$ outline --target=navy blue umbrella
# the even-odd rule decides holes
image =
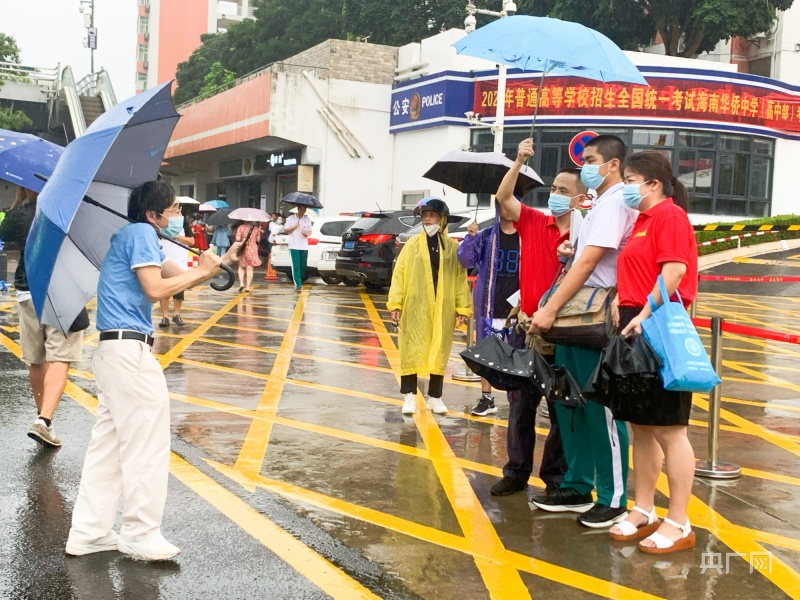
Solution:
[[[0,178],[8,182],[40,193],[44,186],[44,180],[35,176],[36,172],[46,176],[51,175],[64,149],[62,147],[42,139],[37,136],[0,129]]]
[[[315,196],[301,192],[293,192],[281,198],[281,202],[288,204],[299,205],[314,208],[323,208],[323,206]]]

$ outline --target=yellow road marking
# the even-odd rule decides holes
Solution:
[[[251,536],[331,597],[344,600],[381,600],[375,594],[332,564],[324,557],[302,543],[289,533],[259,513],[238,497],[210,478],[177,454],[170,452],[170,473]],[[68,380],[65,393],[92,414],[96,412],[98,399]],[[0,336],[0,343],[21,359],[21,351],[17,344],[5,336]]]
[[[272,367],[271,372],[275,377],[268,379],[255,413],[268,417],[275,416],[291,361],[293,349],[300,326],[304,308],[308,295],[308,289],[304,289],[297,302],[288,328]],[[236,469],[249,476],[259,475],[266,452],[273,423],[269,419],[259,420],[253,419],[249,428],[235,464]]]
[[[491,560],[474,560],[491,597],[525,598],[530,595],[518,571],[510,567],[502,561],[502,554],[505,550],[503,544],[476,496],[464,473],[455,462],[455,456],[434,418],[424,409],[413,416],[426,448],[431,453],[433,466],[465,536],[471,543],[483,548],[490,556]],[[388,333],[369,296],[362,292],[361,297],[374,326],[387,358],[394,371],[399,384],[399,353]]]
[[[791,267],[796,268],[800,268],[800,262],[785,260],[764,259],[760,259],[744,257],[735,257],[732,262],[737,263],[741,263],[761,265],[769,265]]]
[[[354,504],[259,475],[250,479],[235,469],[207,459],[208,464],[244,487],[256,485],[285,497],[339,514],[377,525],[383,528],[472,556],[482,573],[501,569],[518,577],[521,570],[564,585],[610,598],[643,599],[658,598],[652,595],[616,584],[537,559],[525,556],[503,548],[498,554],[495,548],[477,543],[468,536],[463,537],[408,520]],[[495,580],[487,583],[491,598],[507,598],[514,599],[531,597],[524,586],[515,596],[513,590],[507,587],[510,582]]]

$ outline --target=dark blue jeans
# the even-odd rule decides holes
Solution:
[[[510,409],[509,413],[507,439],[507,452],[509,460],[503,468],[503,475],[527,483],[533,469],[533,458],[535,442],[535,426],[537,410],[542,397],[526,391],[517,390],[508,392]],[[567,469],[555,408],[552,403],[548,402],[549,417],[551,426],[545,442],[539,476],[548,487],[559,486]]]

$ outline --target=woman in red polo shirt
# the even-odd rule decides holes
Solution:
[[[627,205],[640,211],[631,236],[618,258],[618,310],[615,315],[622,335],[634,332],[641,333],[641,322],[652,314],[646,297],[651,293],[659,306],[662,302],[656,280],[661,274],[671,297],[677,291],[686,306],[694,301],[697,293],[697,250],[694,232],[687,215],[688,194],[684,186],[674,177],[669,160],[656,150],[632,154],[625,162],[623,197]],[[692,393],[664,390],[639,407],[628,407],[613,417],[630,422],[633,430],[633,457],[636,505],[625,520],[611,528],[609,537],[622,542],[647,537],[637,546],[644,552],[661,554],[695,547],[695,537],[687,517],[687,508],[693,484],[695,458],[687,433]],[[654,506],[656,483],[665,456],[669,487],[669,510],[663,523],[659,523]]]

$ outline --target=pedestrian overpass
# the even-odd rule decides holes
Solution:
[[[24,132],[31,133],[58,144],[64,145],[83,134],[89,125],[117,102],[108,73],[104,70],[88,75],[77,81],[70,67],[40,68],[0,62],[0,107],[23,111],[34,123],[23,128]]]

